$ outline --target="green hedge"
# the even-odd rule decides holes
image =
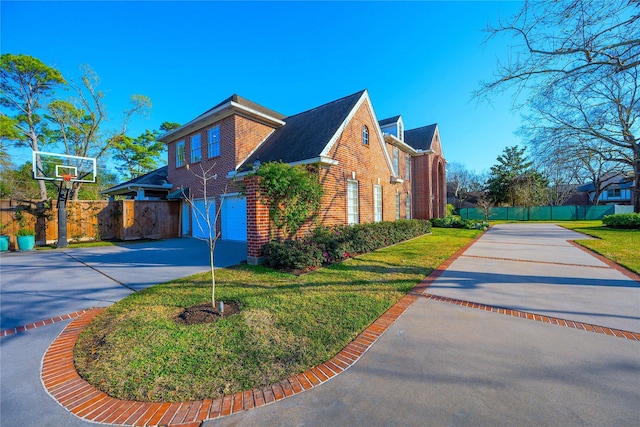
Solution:
[[[321,226],[314,229],[309,235],[299,239],[284,240],[278,239],[265,244],[262,250],[265,266],[281,269],[311,269],[343,260],[358,254],[365,253],[429,233],[431,229],[431,223],[426,220],[400,220],[392,222],[371,223],[348,226],[325,227]]]
[[[630,213],[628,214],[620,214],[608,215],[604,216],[603,220],[603,224],[608,227],[612,228],[631,229],[640,229],[640,213]]]
[[[489,225],[487,222],[478,220],[463,219],[462,220],[460,216],[455,215],[451,216],[448,216],[444,218],[434,218],[431,220],[433,227],[444,228],[455,228],[478,229],[486,229]]]

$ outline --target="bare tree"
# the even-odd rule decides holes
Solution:
[[[206,169],[200,162],[197,171],[187,163],[186,167],[197,179],[201,186],[203,206],[198,206],[195,202],[196,199],[193,193],[187,194],[184,188],[181,189],[184,199],[189,205],[193,213],[192,217],[195,220],[191,227],[198,227],[201,233],[205,237],[196,237],[207,242],[209,251],[209,255],[211,279],[211,301],[213,310],[216,310],[215,291],[215,270],[214,266],[215,256],[215,249],[217,241],[220,236],[216,228],[219,218],[224,198],[220,196],[220,205],[216,206],[214,197],[209,196],[208,191],[212,186],[212,181],[217,180],[218,175],[215,173],[216,165],[215,163]],[[224,307],[224,303],[220,300],[218,306],[219,313],[222,314]],[[227,186],[224,187],[223,196],[227,191]]]
[[[47,118],[53,123],[56,128],[51,134],[54,143],[62,145],[65,154],[100,159],[112,146],[117,137],[125,135],[129,121],[136,115],[145,113],[151,106],[150,100],[146,97],[141,95],[132,95],[131,100],[131,105],[124,113],[120,129],[112,131],[112,135],[106,135],[103,125],[108,116],[104,100],[104,93],[98,89],[100,81],[99,77],[92,68],[87,65],[81,67],[82,73],[80,83],[76,82],[68,83],[75,95],[69,100],[57,100],[50,103]],[[77,200],[81,183],[76,182],[73,198]]]
[[[468,170],[463,164],[456,162],[451,162],[447,168],[447,184],[448,190],[454,198],[455,203],[454,204],[457,209],[461,208],[472,192],[482,191],[484,184],[484,180],[482,176],[471,170]]]
[[[488,96],[498,91],[515,88],[518,96],[526,95],[520,101],[529,108],[534,117],[548,126],[571,135],[567,143],[598,140],[604,143],[602,154],[604,160],[626,166],[633,170],[635,183],[633,198],[634,210],[640,213],[640,146],[638,136],[640,132],[640,93],[638,89],[638,70],[640,66],[640,9],[636,1],[618,0],[603,2],[588,0],[560,0],[555,2],[541,1],[525,1],[520,13],[489,28],[489,39],[503,35],[513,36],[514,43],[507,61],[498,63],[497,74],[493,80],[483,82],[477,96]]]

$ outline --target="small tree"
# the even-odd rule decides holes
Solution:
[[[323,194],[323,189],[316,175],[303,166],[293,166],[280,162],[271,162],[260,166],[256,173],[260,178],[259,190],[263,203],[268,207],[270,219],[279,230],[288,238],[293,237],[306,221],[312,218],[318,212]]]
[[[195,203],[195,199],[192,193],[187,194],[182,187],[182,194],[185,200],[189,205],[194,213],[195,222],[192,226],[197,226],[206,237],[197,237],[207,242],[209,250],[209,255],[211,278],[211,298],[212,308],[216,310],[215,297],[215,271],[214,267],[215,253],[215,248],[217,241],[220,236],[216,230],[216,226],[221,210],[223,197],[219,205],[213,214],[211,208],[215,206],[215,198],[208,196],[208,190],[212,185],[212,181],[216,181],[218,176],[215,172],[215,163],[206,169],[199,163],[199,171],[192,169],[188,163],[186,167],[198,180],[201,186],[203,193],[203,209],[199,208]],[[222,314],[225,305],[220,300],[220,314]],[[223,194],[227,192],[226,185]]]

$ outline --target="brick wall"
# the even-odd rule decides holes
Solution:
[[[237,193],[240,189],[239,184],[227,178],[228,173],[235,170],[236,166],[241,162],[272,132],[273,128],[238,115],[232,115],[206,127],[196,130],[180,139],[168,144],[168,179],[174,186],[174,190],[178,189],[180,185],[190,189],[192,198],[202,198],[204,193],[204,183],[201,177],[204,171],[207,178],[217,173],[217,179],[207,180],[207,197],[215,197],[215,206],[219,209],[221,201],[220,194]],[[220,125],[220,156],[208,158],[208,130]],[[191,137],[200,134],[202,161],[190,163],[191,145]],[[176,168],[175,156],[176,144],[181,141],[185,141],[185,157],[189,167],[184,166]],[[221,219],[216,224],[217,233],[221,233]],[[193,229],[193,223],[189,229]]]
[[[384,153],[385,148],[391,150],[376,132],[372,131],[376,126],[370,107],[365,101],[345,128],[328,155],[340,163],[327,169],[320,169],[319,176],[325,190],[325,194],[322,201],[321,222],[326,225],[347,224],[347,181],[354,179],[358,181],[359,199],[359,223],[374,222],[373,190],[375,184],[382,185],[383,220],[392,221],[396,219],[396,191],[401,194],[401,217],[404,218],[406,194],[410,192],[411,187],[408,181],[401,184],[390,184],[391,170]],[[369,129],[369,145],[362,145],[362,125],[367,125]],[[404,177],[405,154],[400,150],[400,176]]]

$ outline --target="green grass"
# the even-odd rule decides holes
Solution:
[[[615,229],[602,226],[602,221],[570,221],[558,223],[567,228],[595,237],[597,239],[591,240],[577,240],[576,242],[583,246],[592,250],[633,271],[640,274],[640,230]]]
[[[210,296],[210,275],[202,274],[159,285],[131,295],[107,309],[82,333],[74,351],[76,367],[83,378],[115,398],[145,401],[169,401],[213,398],[274,383],[328,360],[439,265],[481,232],[476,230],[434,229],[434,233],[300,276],[276,271],[259,266],[243,266],[216,270],[216,295],[219,299],[239,302],[242,312],[211,324],[183,326],[172,320],[183,308],[207,301]]]

